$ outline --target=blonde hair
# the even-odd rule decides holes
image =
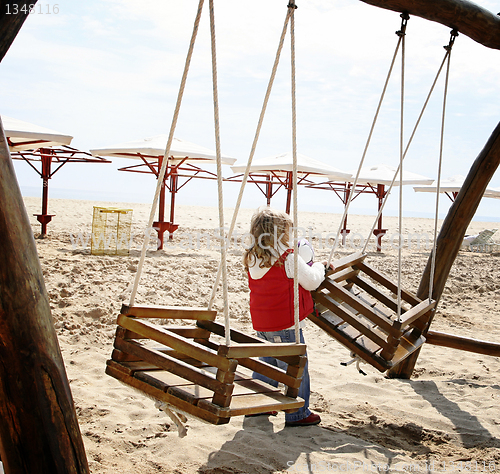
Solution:
[[[253,238],[251,247],[246,250],[243,259],[243,263],[246,270],[251,266],[259,259],[261,260],[259,264],[259,268],[269,268],[273,266],[272,259],[277,257],[278,243],[280,242],[287,246],[289,245],[290,232],[290,228],[293,224],[291,219],[286,213],[275,210],[269,207],[262,207],[255,212],[251,219],[250,232]]]

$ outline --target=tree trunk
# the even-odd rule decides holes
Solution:
[[[436,266],[433,287],[432,298],[439,302],[452,266],[459,251],[466,231],[475,214],[484,193],[492,177],[500,164],[500,123],[499,123],[481,152],[473,164],[463,185],[460,192],[451,207],[444,221],[437,240],[436,261]],[[410,378],[416,363],[420,350],[417,351],[400,364],[389,371],[389,377],[398,378]],[[428,298],[432,254],[428,260],[417,294],[420,299]],[[427,331],[432,321],[432,315],[427,322]]]
[[[37,0],[21,0],[13,2],[0,1],[0,62],[1,62],[18,33],[29,13],[29,5],[35,6]]]
[[[425,19],[437,22],[456,30],[460,33],[465,35],[477,42],[493,49],[500,49],[500,17],[481,7],[471,2],[464,0],[362,0],[363,2],[386,9],[402,12],[421,17]]]
[[[0,120],[0,453],[6,474],[47,474],[88,473],[88,466],[69,385],[52,320],[48,298],[32,231],[17,182],[3,127]]]

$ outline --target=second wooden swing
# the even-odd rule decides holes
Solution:
[[[229,328],[225,245],[221,244],[221,263],[208,308],[139,306],[134,304],[138,284],[148,245],[147,237],[142,251],[130,304],[123,306],[117,321],[118,325],[111,359],[107,361],[106,373],[156,400],[159,408],[163,409],[177,425],[181,436],[186,434],[181,422],[189,415],[213,424],[227,424],[232,416],[254,414],[277,410],[296,412],[305,402],[297,397],[302,375],[306,362],[306,344],[269,344],[259,339]],[[213,0],[210,0],[210,15],[212,46],[212,59],[219,201],[220,240],[230,239],[235,223],[277,68],[284,39],[289,22],[292,42],[292,109],[295,105],[294,96],[294,1],[289,3],[279,46],[246,171],[241,187],[228,236],[224,236],[224,227],[217,91]],[[194,28],[165,155],[158,180],[159,186],[162,181],[176,123],[204,1],[200,0]],[[223,293],[225,326],[215,322],[216,312],[212,307],[222,271],[223,278]],[[286,386],[285,392],[252,377],[252,372],[256,372]],[[257,359],[270,356],[286,362],[288,366],[285,371]],[[183,325],[156,325],[148,319],[182,321]],[[158,185],[151,211],[149,227],[152,226],[159,193]],[[293,119],[294,151],[295,147],[295,123]],[[296,335],[298,332],[298,315],[296,314]],[[297,207],[295,194],[295,213]],[[225,343],[219,341],[225,337]]]
[[[345,257],[335,262],[335,271],[330,273],[313,295],[316,305],[316,311],[308,318],[350,350],[355,357],[353,360],[364,361],[383,372],[393,368],[421,347],[425,340],[426,321],[431,320],[437,303],[432,298],[432,282],[429,292],[429,297],[422,300],[412,293],[401,288],[401,241],[399,247],[398,282],[394,282],[372,266],[365,262],[368,238],[362,251]],[[404,152],[402,135],[403,125],[404,69],[404,41],[408,16],[403,13],[401,27],[396,33],[399,39],[375,117],[353,185],[354,190],[362,166],[400,45],[402,50],[401,136],[400,137],[400,162],[388,191],[370,232],[373,232],[374,228],[399,173],[400,181],[400,200],[399,219],[400,239],[402,226],[402,164],[415,133],[443,67],[447,63],[447,70],[445,84],[438,177],[438,191],[441,175],[444,121],[447,87],[449,75],[449,63],[452,46],[458,33],[453,29],[449,43],[445,48],[446,53],[408,143]],[[430,281],[434,279],[439,191],[437,193],[436,202],[433,255],[433,263]],[[347,213],[352,196],[351,194],[344,211],[343,222]],[[335,243],[338,242],[341,228],[339,227]],[[334,246],[330,255],[330,261],[335,249]]]

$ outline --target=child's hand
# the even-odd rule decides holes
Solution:
[[[335,270],[335,268],[331,262],[329,265],[327,261],[324,261],[322,262],[325,268],[325,276],[329,274],[334,272]]]

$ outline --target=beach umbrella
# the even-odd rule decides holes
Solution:
[[[278,190],[283,186],[287,191],[286,212],[290,214],[292,192],[293,188],[293,155],[290,151],[282,154],[254,160],[250,168],[249,181],[254,182],[267,198],[267,204],[270,205],[271,199]],[[297,185],[310,185],[314,182],[310,180],[313,177],[321,177],[334,176],[338,179],[347,180],[353,175],[350,173],[344,172],[330,165],[326,164],[302,154],[297,153]],[[229,180],[237,181],[245,171],[247,166],[246,164],[231,166],[232,171],[238,175],[229,178]],[[273,190],[273,185],[277,186]]]
[[[359,184],[378,184],[386,186],[390,186],[398,167],[383,164],[369,167],[365,167],[361,169],[358,179]],[[403,168],[402,185],[421,185],[432,184],[434,180],[431,178],[415,173],[409,171]],[[393,186],[401,186],[399,171]],[[354,178],[350,181],[353,182]]]
[[[160,243],[159,248],[163,248],[163,234],[168,230],[170,240],[173,236],[173,232],[179,227],[174,223],[175,205],[175,197],[177,192],[193,178],[210,179],[217,179],[216,174],[199,167],[198,164],[211,164],[216,163],[216,152],[202,146],[177,138],[173,138],[168,158],[166,170],[159,197],[159,219],[153,224],[158,233]],[[132,159],[143,161],[139,164],[120,168],[120,171],[124,171],[153,174],[158,178],[161,169],[168,140],[168,135],[162,134],[154,136],[90,150],[93,155]],[[169,189],[171,197],[170,214],[169,221],[164,221],[165,205],[165,188]],[[236,159],[222,154],[222,164],[231,165],[235,163]],[[180,183],[179,179],[183,177],[184,181]]]
[[[352,171],[352,177],[344,182],[340,182],[334,175],[329,175],[329,181],[312,186],[321,189],[328,189],[333,190],[342,201],[346,206],[352,192],[353,194],[352,200],[361,194],[371,194],[375,195],[378,201],[378,206],[377,211],[379,212],[383,203],[384,199],[387,194],[386,186],[390,186],[396,172],[397,168],[386,164],[379,164],[375,166],[363,167],[360,171],[355,190],[353,187],[357,170]],[[420,184],[418,185],[424,185],[431,184],[434,179],[403,169],[403,178],[401,183],[399,177],[399,172],[393,186]],[[382,213],[379,217],[377,227],[373,232],[377,239],[377,251],[381,251],[381,239],[387,233],[387,229],[382,228]],[[344,244],[346,236],[350,231],[347,227],[347,214],[343,223],[342,233]]]
[[[47,148],[53,146],[70,145],[73,137],[68,135],[63,134],[53,130],[14,118],[2,115],[2,121],[9,147],[11,152],[18,151],[38,149],[42,147]]]
[[[500,198],[500,187],[496,188],[487,188],[486,192],[484,194],[485,197],[496,198]]]
[[[100,157],[94,157],[88,153],[76,149],[69,146],[73,137],[56,131],[10,117],[2,116],[2,121],[12,158],[26,161],[42,179],[42,210],[40,214],[34,214],[41,225],[41,236],[46,235],[48,223],[52,220],[53,214],[48,214],[48,203],[49,179],[63,166],[68,163],[80,162],[109,163],[111,162]]]
[[[358,178],[358,183],[362,186],[364,185],[367,191],[373,193],[377,197],[378,203],[377,211],[379,212],[383,203],[385,197],[387,193],[386,186],[390,186],[397,171],[397,167],[384,164],[380,164],[375,166],[362,168]],[[424,185],[433,183],[433,179],[407,170],[403,167],[402,179],[401,181],[399,171],[395,180],[393,186],[418,185]],[[377,239],[377,251],[381,251],[381,240],[388,230],[383,228],[382,221],[382,214],[380,214],[377,227],[373,232]]]
[[[440,186],[440,192],[445,194],[449,197],[451,201],[454,201],[461,189],[466,178],[462,175],[455,175],[445,180],[442,180]],[[424,186],[414,186],[414,192],[430,192],[437,193],[437,184],[431,184],[432,185]],[[495,198],[500,198],[500,188],[491,188],[487,187],[483,195],[484,197]]]

